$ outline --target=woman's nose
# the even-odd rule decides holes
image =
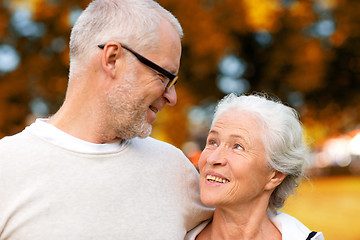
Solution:
[[[163,95],[163,96],[166,100],[168,105],[173,106],[177,103],[177,94],[175,88],[175,86],[173,86],[165,90],[164,94]]]
[[[213,152],[212,154],[208,155],[207,159],[207,163],[211,165],[218,165],[223,166],[227,164],[226,155],[224,151],[226,151],[227,150],[222,150],[218,148],[218,149]]]

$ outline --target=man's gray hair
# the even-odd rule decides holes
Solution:
[[[162,7],[156,2],[152,0],[95,0],[82,12],[72,29],[70,40],[70,70],[72,66],[72,62],[88,61],[97,49],[97,45],[105,43],[111,40],[118,41],[138,51],[151,47],[156,49],[159,38],[158,30],[161,19],[168,20],[178,33],[180,38],[184,35],[180,24],[176,18],[167,10]]]
[[[266,151],[267,160],[270,168],[283,173],[287,175],[283,181],[273,192],[270,198],[268,206],[269,210],[276,210],[282,207],[287,197],[292,194],[304,175],[304,167],[307,147],[304,142],[302,127],[298,114],[295,109],[284,105],[277,99],[272,99],[264,94],[257,94],[238,96],[234,94],[229,94],[220,101],[216,108],[212,126],[222,114],[231,110],[248,112],[259,120],[260,126],[259,130],[263,137],[263,141]]]

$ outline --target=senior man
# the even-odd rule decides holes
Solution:
[[[167,105],[173,106],[177,100],[175,88],[180,61],[182,29],[176,18],[157,3],[151,0],[94,0],[83,12],[72,29],[70,43],[70,70],[68,87],[65,100],[61,108],[51,118],[39,119],[20,133],[0,140],[0,240],[50,240],[179,239],[183,239],[186,232],[211,215],[211,211],[202,205],[199,197],[197,172],[181,151],[173,146],[149,137],[152,123],[156,120],[156,114]]]

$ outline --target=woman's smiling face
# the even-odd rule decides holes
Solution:
[[[256,201],[266,190],[266,185],[270,180],[274,171],[269,169],[266,159],[266,153],[262,137],[265,134],[259,120],[253,114],[243,111],[231,110],[221,115],[211,129],[208,136],[205,148],[202,153],[199,161],[201,198],[204,204],[211,206],[227,206],[243,204],[247,204]]]

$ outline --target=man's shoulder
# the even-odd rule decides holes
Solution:
[[[35,140],[30,138],[32,137],[23,131],[14,135],[5,137],[0,140],[0,166],[5,172],[6,166],[12,168],[11,165],[18,166],[22,166],[24,159],[31,154],[30,147],[36,147],[40,150],[42,148],[37,145]],[[18,162],[15,164],[16,160]]]
[[[6,156],[2,158],[6,159],[4,158],[9,158],[27,156],[35,152],[39,153],[44,152],[44,144],[45,142],[25,129],[23,131],[11,136],[7,136],[1,139],[0,140],[0,156]]]
[[[163,159],[167,161],[169,160],[167,159],[178,159],[178,160],[182,159],[183,161],[180,162],[190,162],[188,159],[180,149],[173,145],[160,140],[155,139],[151,137],[146,137],[148,138],[135,138],[130,141],[130,148],[136,153],[145,155],[148,157],[155,157],[158,159]]]
[[[24,133],[24,131],[21,132],[11,136],[6,136],[1,139],[0,140],[0,149],[9,147],[13,145],[17,145],[25,141],[27,141],[28,137],[27,134]]]
[[[155,149],[159,147],[163,150],[168,149],[166,150],[179,151],[181,152],[181,150],[175,146],[169,143],[156,139],[152,137],[147,137],[145,138],[136,138],[132,139],[132,141],[134,144],[138,144],[144,146],[151,147],[155,147]]]

